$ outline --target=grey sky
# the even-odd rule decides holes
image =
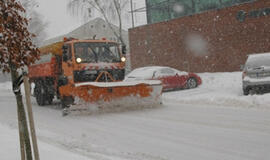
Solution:
[[[50,38],[67,33],[68,32],[83,24],[84,23],[82,19],[70,15],[67,10],[67,4],[70,0],[36,0],[39,4],[37,8],[37,11],[42,15],[43,15],[44,20],[48,22],[49,24],[46,30],[48,34],[48,38]],[[146,20],[145,15],[145,13],[136,13],[136,17],[135,18],[136,22],[136,26],[138,25],[145,24]],[[133,0],[134,6],[137,8],[143,7],[145,4],[145,0]],[[125,24],[126,28],[127,28],[131,25],[129,24]],[[132,21],[128,22],[129,23]]]

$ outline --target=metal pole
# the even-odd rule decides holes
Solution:
[[[133,7],[133,0],[130,0],[131,9],[132,23],[132,28],[134,28],[134,17],[133,12],[134,14]]]
[[[39,157],[39,153],[38,148],[36,135],[34,121],[33,115],[31,102],[30,97],[30,89],[29,80],[27,76],[24,76],[24,83],[25,93],[26,103],[28,115],[30,127],[30,131],[33,145],[33,148],[35,160],[39,160],[40,159]]]
[[[25,160],[25,144],[24,141],[25,143],[24,139],[23,135],[24,137],[24,135],[21,128],[22,128],[22,126],[20,118],[19,112],[17,112],[18,118],[18,122],[19,134],[20,146],[21,156],[21,160]]]

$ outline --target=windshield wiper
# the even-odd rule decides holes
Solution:
[[[95,51],[91,46],[89,46],[93,52],[95,56],[95,61],[97,64],[98,60],[97,53]]]
[[[107,52],[108,50],[110,54],[113,58],[112,57],[112,62],[119,62],[121,60],[117,59],[117,58],[114,54],[109,48],[105,47],[104,47]]]

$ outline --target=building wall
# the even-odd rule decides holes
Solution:
[[[212,72],[235,71],[239,70],[240,65],[244,63],[248,54],[257,53],[270,52],[270,11],[269,13],[270,4],[270,0],[257,0],[257,1],[218,10],[214,10],[202,13],[183,17],[163,22],[147,25],[135,28],[129,30],[129,37],[131,53],[131,64],[133,69],[139,67],[153,65],[161,65],[170,66],[182,70],[197,72]]]

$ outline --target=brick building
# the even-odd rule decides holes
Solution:
[[[129,30],[129,36],[132,68],[153,65],[161,65],[170,66],[182,70],[197,72],[212,72],[235,71],[239,70],[240,65],[244,63],[246,59],[246,55],[253,53],[257,53],[270,52],[270,0],[210,0],[204,0],[207,4],[198,5],[199,2],[189,4],[194,8],[189,11],[184,11],[190,8],[186,2],[197,2],[194,0],[170,0],[160,1],[148,0],[146,2],[148,25],[133,28]],[[161,9],[163,9],[162,12],[156,12]],[[173,9],[176,5],[177,9]]]

